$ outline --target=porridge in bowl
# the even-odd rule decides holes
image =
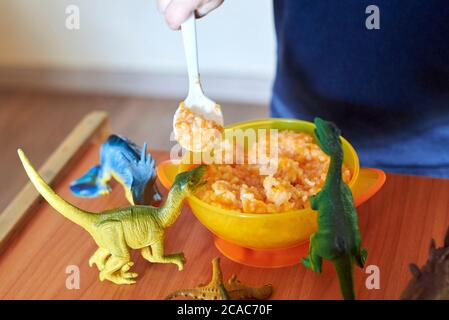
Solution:
[[[310,134],[286,130],[278,133],[278,144],[277,167],[276,171],[270,174],[262,174],[258,164],[248,164],[248,160],[241,164],[210,164],[204,177],[207,182],[206,186],[196,194],[198,198],[210,204],[221,208],[248,213],[272,213],[303,209],[309,207],[309,198],[320,191],[325,181],[330,159],[314,141],[314,139]],[[342,178],[348,184],[353,174],[344,164]],[[252,144],[251,150],[256,150],[261,142]]]

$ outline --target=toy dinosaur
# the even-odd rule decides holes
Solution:
[[[220,259],[215,257],[212,261],[212,278],[208,285],[199,285],[198,287],[191,289],[183,289],[175,291],[166,297],[166,299],[172,299],[178,297],[189,297],[200,300],[247,300],[251,299],[262,300],[268,299],[272,293],[272,285],[265,285],[258,288],[254,288],[243,285],[237,280],[235,275],[231,276],[227,283],[223,283],[223,278],[220,266]]]
[[[118,284],[130,284],[135,283],[136,273],[128,272],[133,265],[130,254],[129,249],[140,249],[143,258],[153,263],[172,263],[177,265],[179,270],[183,269],[185,259],[183,253],[165,254],[164,243],[165,229],[171,226],[180,215],[184,198],[206,183],[200,180],[205,172],[205,166],[200,166],[192,170],[178,174],[168,194],[165,204],[159,208],[150,206],[135,206],[110,210],[96,214],[82,210],[67,202],[52,190],[32,166],[23,151],[19,149],[18,153],[25,169],[32,183],[38,191],[52,207],[68,219],[82,227],[92,236],[99,248],[89,260],[89,266],[96,264],[99,271],[99,277],[101,281],[108,280]]]
[[[321,191],[310,199],[311,208],[318,211],[318,230],[310,238],[310,244],[308,256],[301,261],[304,265],[316,272],[321,272],[322,258],[333,262],[339,279],[341,291],[344,299],[355,299],[353,279],[353,268],[354,262],[363,269],[367,254],[367,249],[361,249],[361,236],[359,231],[357,213],[355,208],[351,191],[342,178],[343,151],[341,146],[340,131],[333,123],[316,118],[314,122],[316,127],[315,132],[316,138],[320,147],[330,158],[330,163],[325,183]]]
[[[93,167],[84,175],[73,182],[70,186],[71,191],[76,195],[80,197],[96,197],[110,193],[111,189],[107,182],[112,178],[118,181],[124,187],[127,200],[133,205],[156,205],[160,204],[162,198],[156,186],[156,174],[155,163],[150,154],[146,154],[147,145],[146,144],[141,148],[127,138],[117,135],[111,135],[102,145],[100,149],[100,164]]]
[[[413,276],[408,285],[401,296],[401,300],[449,300],[449,229],[448,227],[444,242],[444,246],[440,248],[436,248],[435,241],[432,239],[429,250],[429,256],[428,260],[421,270],[420,270],[416,264],[410,264],[409,268]]]

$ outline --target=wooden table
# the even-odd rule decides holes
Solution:
[[[96,249],[95,243],[84,230],[67,220],[40,199],[29,184],[0,217],[0,299],[163,299],[170,291],[180,288],[191,287],[209,280],[211,269],[210,262],[213,257],[221,256],[213,244],[212,236],[198,221],[187,207],[167,235],[167,252],[185,251],[187,259],[186,269],[180,273],[174,265],[150,264],[141,257],[138,251],[133,252],[134,269],[139,275],[137,285],[121,286],[99,281],[97,268],[89,268],[87,261]],[[408,264],[412,261],[422,265],[427,258],[427,250],[432,236],[440,246],[449,223],[449,180],[388,174],[387,181],[382,190],[372,199],[359,208],[360,226],[364,244],[369,250],[367,265],[377,265],[380,270],[380,289],[368,290],[365,285],[367,275],[364,270],[356,269],[355,276],[357,296],[361,299],[397,299],[410,278]],[[95,211],[127,205],[121,188],[114,188],[110,195],[94,200],[80,199],[72,196],[68,188],[69,183],[98,161],[98,137],[103,138],[106,126],[104,114],[96,114],[85,120],[55,153],[41,171],[47,180],[51,181],[58,193],[68,200],[86,210]],[[301,265],[279,269],[260,269],[243,266],[222,257],[222,266],[226,280],[233,272],[245,283],[253,285],[272,283],[274,287],[273,299],[339,299],[340,295],[335,272],[329,263],[324,264],[323,274],[319,275],[307,270]],[[80,289],[70,290],[66,288],[66,267],[75,265],[80,269]],[[168,158],[168,151],[152,151],[158,163]],[[77,137],[83,129],[84,135],[82,144]],[[31,162],[34,155],[29,154]]]

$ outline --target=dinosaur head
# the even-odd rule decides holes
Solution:
[[[140,160],[132,167],[133,173],[133,180],[131,184],[131,195],[133,199],[133,203],[137,205],[158,205],[161,201],[162,197],[157,188],[156,183],[156,170],[155,161],[152,159],[151,154],[147,154],[147,143],[144,143],[142,150],[141,148]]]
[[[204,186],[206,182],[202,180],[202,178],[206,171],[206,165],[201,165],[191,170],[180,173],[176,176],[173,186],[176,186],[184,193],[190,194],[196,191],[199,187]]]
[[[332,156],[342,156],[342,150],[340,136],[341,132],[335,124],[331,122],[323,120],[320,118],[315,118],[314,122],[316,127],[315,131],[315,135],[318,143],[320,147],[327,155]]]
[[[156,177],[152,177],[149,179],[142,183],[137,183],[133,182],[131,190],[131,195],[133,199],[133,203],[136,205],[144,205],[159,206],[162,200],[162,197],[158,189],[156,182]]]

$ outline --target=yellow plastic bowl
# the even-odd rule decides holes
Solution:
[[[242,213],[213,206],[201,200],[195,196],[191,196],[187,200],[190,207],[195,215],[203,225],[219,238],[233,244],[241,247],[259,250],[283,249],[299,245],[309,240],[310,235],[317,230],[317,213],[310,209],[306,209],[275,213],[258,214],[254,213]],[[366,192],[359,192],[358,204],[366,200],[379,190],[385,179],[383,172],[379,170],[370,171],[371,180],[367,180],[363,183],[358,183],[360,170],[358,157],[354,149],[346,139],[342,138],[342,144],[344,155],[344,163],[352,171],[352,177],[349,186],[353,192],[358,184]],[[289,130],[308,133],[314,136],[315,125],[309,122],[292,119],[282,119],[272,118],[243,122],[228,126],[225,130],[242,129],[268,129]],[[190,169],[191,166],[166,162],[158,166],[158,175],[160,180],[165,187],[169,187],[177,173]]]

